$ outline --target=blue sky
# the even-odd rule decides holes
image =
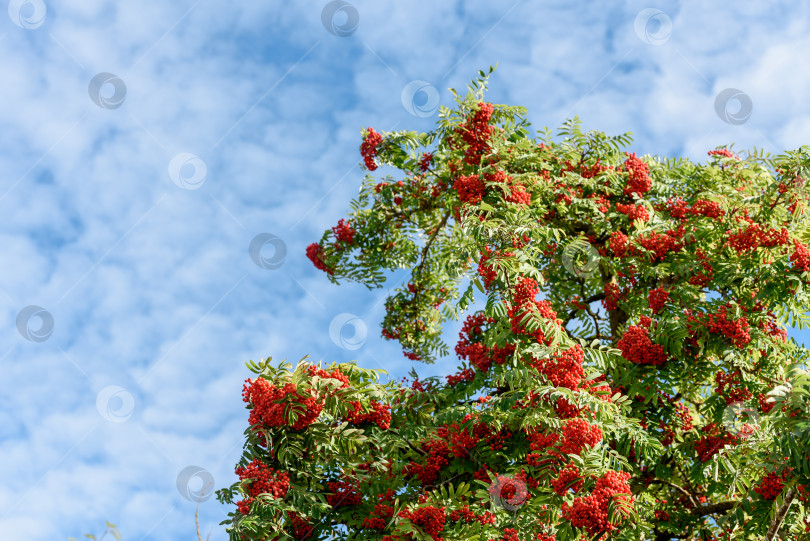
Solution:
[[[775,153],[810,143],[809,4],[781,2],[532,1],[252,2],[197,0],[122,2],[101,1],[11,0],[0,14],[0,243],[4,252],[0,290],[0,538],[45,541],[102,532],[104,520],[113,521],[130,540],[185,540],[194,536],[194,503],[186,497],[212,478],[217,489],[232,484],[248,416],[240,395],[248,360],[311,357],[328,361],[356,360],[366,368],[386,368],[399,379],[412,367],[399,348],[378,336],[386,292],[351,284],[335,287],[304,256],[305,247],[343,216],[363,177],[358,149],[361,128],[427,130],[437,121],[432,99],[451,106],[450,86],[461,90],[477,71],[497,63],[488,100],[526,106],[535,129],[554,127],[576,114],[587,129],[634,133],[633,152],[705,160],[707,150],[734,142],[737,150],[757,147]],[[210,497],[200,505],[200,530],[214,541],[227,539],[220,522],[229,510]],[[453,359],[417,368],[425,375],[447,375],[457,366]],[[716,108],[717,96],[730,87],[743,97]],[[249,245],[260,234],[265,247],[251,259]],[[451,341],[459,326],[447,328]]]

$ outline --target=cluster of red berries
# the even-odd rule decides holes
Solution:
[[[480,203],[485,193],[486,188],[483,180],[477,175],[471,175],[469,176],[459,176],[455,181],[453,187],[458,193],[459,198],[462,202],[474,205]]]
[[[695,285],[701,288],[705,287],[714,279],[714,273],[712,265],[708,260],[708,255],[701,249],[699,247],[696,251],[695,255],[702,268],[702,271],[697,271],[694,275],[690,277],[689,282],[691,285]]]
[[[597,480],[594,488],[590,495],[577,498],[570,504],[563,502],[562,509],[563,518],[569,521],[573,527],[585,529],[591,537],[602,533],[616,530],[618,526],[609,520],[609,510],[611,502],[620,500],[632,506],[633,500],[630,487],[627,483],[631,475],[626,472],[620,473],[610,470]],[[617,505],[616,510],[620,511],[614,515],[625,516],[627,512]]]
[[[715,392],[725,400],[726,404],[731,404],[735,402],[742,402],[750,399],[753,395],[751,391],[742,386],[740,370],[727,374],[721,369],[715,376],[715,381],[717,385]]]
[[[669,298],[669,293],[664,288],[659,287],[654,289],[649,293],[648,300],[648,305],[654,315],[660,313]]]
[[[391,417],[390,411],[392,406],[372,400],[370,402],[371,411],[364,413],[360,401],[351,401],[352,409],[347,412],[346,420],[356,425],[361,425],[367,423],[374,423],[381,429],[386,430],[390,427]]]
[[[248,377],[243,388],[243,401],[253,405],[249,417],[249,424],[254,425],[259,425],[269,428],[281,426],[287,426],[290,412],[294,411],[298,416],[295,422],[291,425],[294,430],[301,430],[313,423],[322,410],[323,404],[314,396],[305,394],[301,395],[294,384],[288,382],[280,389],[265,379],[259,378],[255,381]]]
[[[259,459],[255,459],[246,467],[237,467],[234,472],[239,476],[240,480],[250,479],[247,489],[249,497],[236,503],[239,512],[244,515],[248,515],[251,504],[255,501],[255,497],[261,494],[269,494],[274,498],[284,498],[289,488],[289,474],[285,472],[277,472],[263,463]]]
[[[785,468],[779,474],[775,471],[767,474],[763,477],[758,486],[754,487],[754,491],[766,500],[774,500],[781,494],[785,482],[790,474],[789,468]]]
[[[733,345],[741,348],[750,342],[749,325],[748,320],[742,316],[738,320],[729,319],[728,314],[729,305],[725,305],[720,308],[718,312],[713,314],[711,313],[707,314],[709,320],[703,324],[709,333],[720,334],[730,340]],[[700,322],[700,317],[691,315],[686,318],[688,323]]]
[[[476,516],[472,511],[468,505],[464,505],[463,507],[450,513],[449,518],[450,522],[459,522],[468,523],[477,521],[483,525],[494,524],[496,519],[495,513],[485,512],[481,516]]]
[[[629,239],[627,235],[617,230],[612,233],[609,240],[609,245],[610,249],[616,257],[622,258],[627,256]]]
[[[578,344],[565,350],[556,350],[548,357],[536,359],[531,363],[537,370],[547,378],[550,383],[556,387],[564,387],[573,390],[577,388],[585,375],[583,367],[585,356],[583,348]]]
[[[719,203],[711,201],[701,200],[697,200],[688,211],[695,216],[703,216],[715,219],[720,218],[725,215],[725,211],[721,209]]]
[[[577,494],[584,484],[579,468],[573,462],[569,462],[564,468],[560,470],[557,477],[551,480],[552,487],[559,496],[564,496],[570,490]]]
[[[445,376],[449,387],[454,387],[460,383],[469,382],[473,380],[475,376],[475,371],[468,368],[464,368],[459,373],[452,375]]]
[[[570,455],[580,455],[586,447],[592,447],[602,440],[602,433],[600,428],[596,425],[591,425],[582,418],[574,418],[567,421],[562,430],[562,444],[560,448],[560,452]]]
[[[725,148],[721,149],[717,149],[708,152],[709,157],[714,155],[732,158],[739,160],[740,158],[729,150]]]
[[[394,501],[395,495],[393,489],[388,489],[384,494],[380,494],[378,498],[378,502],[369,517],[365,518],[363,522],[363,528],[379,530],[384,530],[394,514],[394,507],[389,503]]]
[[[366,168],[370,171],[375,171],[378,167],[373,158],[377,155],[378,146],[382,143],[382,136],[371,127],[369,128],[361,146],[361,155],[363,156]]]
[[[639,205],[617,203],[616,205],[617,211],[628,216],[629,220],[632,221],[639,219],[646,222],[650,219],[646,205],[638,204]]]
[[[793,239],[793,243],[795,248],[793,253],[791,254],[790,259],[796,269],[802,272],[810,271],[810,251],[806,245],[796,239]]]
[[[533,332],[529,332],[524,325],[523,319],[531,311],[535,312],[542,318],[554,322],[557,326],[561,326],[561,322],[557,318],[549,302],[545,300],[538,301],[535,297],[540,290],[536,281],[529,277],[523,277],[515,287],[512,300],[512,305],[508,311],[512,332],[516,334],[526,334],[534,337],[538,343],[550,343],[551,339],[546,337],[541,328]]]
[[[419,165],[421,172],[426,172],[429,168],[432,162],[433,158],[433,153],[423,153],[420,159]]]
[[[703,462],[710,460],[714,455],[727,445],[737,445],[739,438],[721,429],[717,423],[711,423],[703,428],[704,435],[699,440],[695,442],[695,449],[698,455],[698,459]]]
[[[661,234],[655,231],[651,231],[647,236],[640,235],[637,242],[646,250],[653,252],[651,262],[654,263],[663,261],[669,253],[679,252],[683,246],[676,239],[678,231],[669,231],[665,234]],[[635,251],[631,246],[631,253]]]
[[[493,501],[504,507],[509,506],[513,508],[520,506],[528,500],[530,496],[525,483],[521,480],[504,475],[498,475],[492,482],[488,489],[488,492]]]
[[[327,482],[327,488],[329,492],[326,496],[326,500],[333,508],[337,508],[345,506],[360,505],[362,502],[362,496],[358,489],[357,484],[344,480]]]
[[[327,266],[324,261],[324,252],[322,247],[317,243],[311,243],[306,250],[306,256],[318,269],[331,274],[335,272]]]
[[[649,337],[649,328],[651,325],[651,320],[645,316],[642,316],[639,325],[630,325],[617,344],[617,348],[621,350],[623,357],[629,361],[638,364],[660,365],[665,363],[667,359],[667,355],[662,346],[658,344],[653,343]]]
[[[494,322],[494,318],[488,318],[482,312],[477,314],[469,314],[459,334],[459,340],[455,347],[455,351],[459,358],[468,361],[480,371],[486,373],[494,360],[498,364],[505,362],[507,348],[500,348],[496,346],[492,351],[481,343],[483,325]],[[509,346],[510,351],[514,351],[514,346]]]
[[[445,507],[437,507],[429,504],[428,506],[420,507],[412,511],[404,509],[398,514],[398,516],[411,522],[421,528],[423,532],[431,537],[435,541],[442,541],[439,535],[444,529],[446,518]]]
[[[755,250],[760,247],[771,247],[785,245],[789,242],[789,233],[787,229],[783,228],[779,230],[771,228],[765,230],[758,224],[750,221],[747,227],[739,232],[730,234],[726,244],[731,247],[736,251],[737,255],[741,255],[746,252]]]
[[[345,219],[340,219],[337,226],[333,227],[332,230],[338,242],[334,243],[337,249],[340,243],[344,243],[348,245],[352,245],[354,236],[356,232],[349,223],[345,222]]]
[[[479,165],[482,156],[489,152],[489,146],[488,142],[494,129],[494,128],[488,124],[494,111],[494,107],[491,103],[478,103],[478,109],[473,116],[456,128],[456,132],[467,146],[465,153],[464,161],[468,164],[473,165]]]
[[[649,169],[648,165],[637,157],[635,153],[624,153],[628,156],[623,165],[624,169],[628,171],[629,174],[626,186],[624,190],[625,195],[632,197],[634,193],[641,197],[650,190],[652,182],[649,173]]]

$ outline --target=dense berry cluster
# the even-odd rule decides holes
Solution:
[[[488,142],[494,129],[494,128],[488,124],[494,111],[494,107],[491,103],[478,103],[478,108],[476,112],[462,124],[456,128],[456,132],[461,138],[466,145],[464,161],[468,164],[473,165],[479,165],[481,157],[489,152],[489,146]]]
[[[596,425],[591,425],[582,418],[574,418],[567,421],[562,430],[562,444],[560,448],[560,452],[571,455],[580,455],[586,447],[592,447],[602,440],[602,433],[600,428]]]
[[[565,387],[572,390],[576,389],[585,376],[583,365],[585,357],[583,348],[578,344],[566,350],[556,350],[550,356],[534,360],[532,364],[538,371],[546,377],[551,384],[557,387]]]
[[[790,474],[789,469],[785,468],[779,474],[776,471],[768,473],[763,477],[758,486],[754,487],[754,491],[766,500],[775,500],[781,493],[785,482]]]
[[[249,495],[246,499],[237,502],[238,511],[246,516],[249,512],[251,504],[255,501],[255,497],[261,494],[268,494],[275,498],[284,498],[289,488],[289,474],[285,472],[277,472],[263,463],[259,459],[255,459],[245,467],[238,466],[235,471],[240,480],[250,480],[246,487]]]
[[[529,499],[530,495],[524,482],[518,479],[504,475],[498,475],[492,482],[488,490],[490,497],[501,506],[505,507],[508,509],[517,507],[521,505]]]
[[[485,193],[486,188],[483,180],[477,175],[472,175],[468,176],[459,176],[455,181],[453,187],[458,193],[459,198],[463,203],[476,204],[480,203]]]
[[[639,325],[630,325],[625,332],[617,344],[617,348],[622,351],[622,356],[629,361],[638,364],[660,365],[665,363],[667,359],[667,355],[663,348],[660,344],[653,343],[649,336],[650,319],[642,316]]]
[[[664,288],[659,287],[650,291],[648,298],[648,305],[654,315],[660,313],[669,298],[669,293]]]
[[[651,231],[648,235],[640,235],[637,242],[646,250],[652,252],[651,257],[651,262],[655,263],[663,261],[669,253],[675,253],[680,251],[683,246],[676,238],[678,232],[668,232],[665,234],[661,234],[655,231]],[[637,250],[631,250],[631,253],[637,253]]]
[[[334,270],[328,267],[327,266],[324,261],[324,252],[322,247],[317,243],[311,243],[306,250],[306,257],[313,263],[315,267],[330,274],[334,274]]]
[[[628,216],[629,220],[632,221],[639,219],[645,222],[650,219],[646,205],[638,204],[639,205],[617,203],[616,205],[617,211]]]
[[[791,254],[790,259],[796,269],[802,272],[806,272],[810,271],[810,251],[807,246],[794,238],[793,243],[795,248],[793,253]]]
[[[429,169],[433,159],[433,153],[423,153],[420,159],[419,166],[421,172],[425,172]]]
[[[624,190],[625,195],[632,197],[635,194],[641,197],[650,190],[652,182],[649,173],[649,166],[637,157],[635,153],[630,154],[626,153],[628,157],[623,164],[626,171],[629,173],[626,186]]]
[[[290,382],[279,388],[262,377],[254,381],[248,378],[243,388],[243,401],[252,405],[252,409],[249,416],[249,424],[254,425],[260,425],[267,428],[289,425],[295,430],[302,430],[315,421],[322,410],[323,406],[322,402],[312,395],[307,393],[299,394],[297,387]],[[291,412],[295,412],[297,418],[291,425],[289,421]]]
[[[718,149],[707,152],[709,156],[713,156],[713,155],[736,159],[739,160],[740,158],[729,150],[725,148],[721,148],[723,149]]]
[[[327,483],[327,488],[329,492],[326,496],[327,502],[334,508],[345,506],[360,505],[362,502],[362,496],[358,489],[357,484],[344,480],[340,480]]]
[[[716,387],[715,392],[723,398],[727,404],[749,400],[754,395],[751,391],[742,386],[740,370],[727,374],[722,369],[715,376]]]
[[[579,468],[573,462],[569,462],[559,473],[557,477],[551,480],[552,487],[558,495],[563,496],[570,491],[577,494],[584,484]]]
[[[712,423],[702,428],[704,433],[699,440],[695,441],[695,450],[697,451],[698,459],[703,462],[707,461],[723,448],[727,445],[735,445],[739,442],[737,437],[720,428],[717,423]]]
[[[439,535],[444,529],[446,517],[445,508],[428,505],[429,506],[420,507],[412,511],[405,509],[401,510],[398,516],[411,522],[421,528],[424,533],[436,541],[442,541]]]
[[[391,405],[380,403],[371,399],[370,404],[371,411],[364,413],[360,401],[351,401],[352,409],[347,413],[346,420],[356,425],[362,425],[366,423],[371,423],[375,424],[381,429],[386,430],[390,427],[391,417]]]
[[[332,230],[337,240],[336,247],[339,247],[339,243],[343,243],[347,245],[352,245],[353,243],[354,236],[356,232],[349,223],[347,223],[344,219],[340,219],[338,223]]]
[[[556,318],[556,314],[546,300],[535,300],[539,289],[536,280],[525,276],[514,288],[512,303],[508,312],[511,323],[512,332],[519,335],[526,334],[534,337],[540,343],[550,344],[551,338],[546,336],[540,327],[533,332],[528,330],[524,321],[530,312],[537,314],[543,319],[553,321],[557,326],[561,326],[561,322]]]
[[[382,143],[382,136],[371,127],[369,127],[365,138],[361,146],[361,155],[363,156],[366,168],[370,171],[375,171],[378,167],[373,158],[377,155],[378,146]]]
[[[742,348],[750,342],[749,325],[748,321],[743,315],[737,319],[730,319],[728,313],[731,305],[727,304],[719,309],[716,313],[700,314],[693,314],[687,308],[687,322],[691,329],[697,326],[705,327],[710,333],[719,334],[728,339],[734,346]]]
[[[626,505],[632,505],[633,501],[630,488],[627,482],[631,475],[626,472],[620,473],[610,470],[598,479],[594,488],[590,495],[577,498],[570,504],[566,503],[562,505],[563,518],[569,521],[574,527],[585,529],[591,537],[606,532],[610,532],[617,529],[617,525],[609,520],[609,509],[611,502],[622,500]],[[627,517],[627,513],[617,506],[619,518]]]
[[[789,232],[784,227],[778,230],[773,228],[764,229],[763,227],[749,219],[748,225],[743,229],[736,233],[732,233],[728,235],[727,245],[733,248],[738,256],[763,246],[768,248],[785,245],[789,242]]]

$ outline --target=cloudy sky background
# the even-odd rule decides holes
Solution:
[[[188,497],[210,478],[218,489],[233,483],[247,418],[240,394],[250,358],[356,360],[366,368],[386,368],[398,380],[413,366],[396,346],[378,336],[386,292],[355,285],[333,286],[304,256],[305,247],[344,215],[363,178],[358,150],[361,128],[427,130],[437,120],[431,97],[451,106],[450,86],[461,90],[478,71],[498,62],[488,97],[492,102],[525,105],[537,130],[578,114],[586,129],[634,133],[634,152],[705,160],[707,150],[734,142],[737,150],[755,147],[775,153],[810,143],[809,4],[790,2],[600,2],[463,1],[242,2],[199,0],[120,2],[93,0],[12,0],[0,14],[0,243],[4,254],[0,283],[0,538],[43,541],[103,532],[105,519],[116,523],[127,540],[185,540],[194,537],[194,504]],[[220,523],[230,510],[211,497],[200,505],[200,530],[214,541],[227,539]],[[250,258],[249,247],[258,234],[271,239],[259,253],[272,268],[263,268]],[[457,363],[451,358],[431,366],[416,365],[423,375],[447,375]],[[716,96],[730,87],[746,95],[716,112]],[[355,320],[330,337],[330,322]],[[36,335],[41,323],[53,321],[51,336]],[[360,322],[368,328],[367,336],[352,337]],[[752,109],[737,111],[747,98]],[[422,86],[421,94],[402,90]]]

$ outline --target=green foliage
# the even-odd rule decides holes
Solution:
[[[631,136],[584,132],[577,117],[532,137],[525,108],[484,102],[488,70],[471,82],[464,97],[454,91],[455,108],[441,107],[436,128],[426,133],[403,131],[383,134],[374,159],[403,172],[402,179],[367,175],[346,219],[354,234],[350,242],[327,230],[317,247],[333,283],[349,280],[379,289],[393,270],[410,268],[410,279],[386,298],[383,336],[400,341],[406,356],[428,363],[451,353],[441,329],[449,321],[468,316],[456,350],[463,364],[447,382],[412,375],[413,385],[379,381],[380,373],[349,363],[323,368],[333,376],[315,375],[309,363],[271,365],[268,359],[248,366],[274,389],[292,389],[273,404],[284,404],[284,425],[260,420],[247,429],[242,468],[255,460],[289,476],[289,487],[282,496],[255,494],[256,480],[249,477],[217,493],[223,504],[254,498],[248,512],[230,514],[230,539],[302,538],[311,527],[312,539],[381,539],[507,539],[511,528],[526,540],[542,533],[560,541],[587,539],[717,539],[761,539],[781,522],[783,537],[804,535],[806,486],[810,481],[810,377],[806,372],[808,351],[786,336],[785,325],[807,326],[810,225],[805,179],[810,178],[810,146],[772,157],[758,148],[737,156],[729,147],[711,151],[706,162],[630,154]],[[506,482],[526,490],[519,503],[501,490]],[[313,402],[321,408],[305,428],[292,427],[313,412]],[[390,425],[369,419],[390,407]],[[484,309],[468,314],[475,301],[483,301]]]

